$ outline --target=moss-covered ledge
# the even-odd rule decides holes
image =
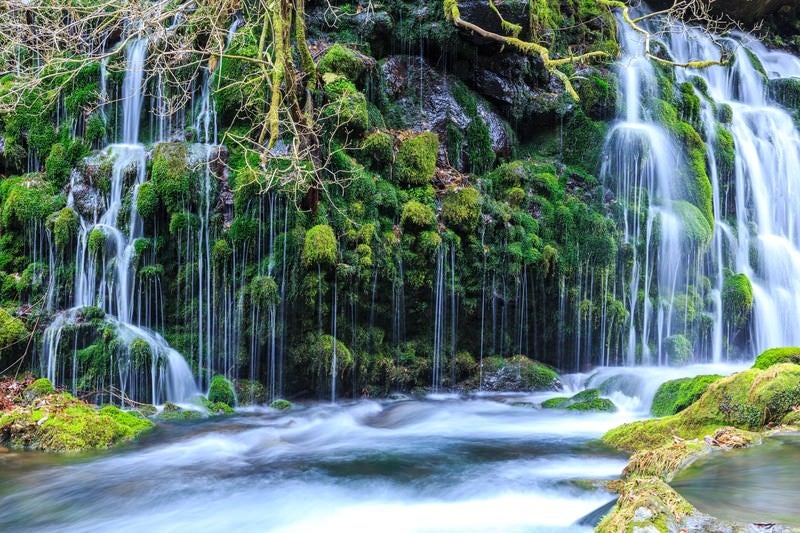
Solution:
[[[611,487],[619,493],[618,501],[597,527],[598,532],[639,531],[702,531],[723,526],[733,531],[742,524],[727,524],[699,512],[687,501],[668,485],[674,475],[702,456],[716,451],[761,444],[764,438],[781,432],[798,430],[792,425],[800,420],[797,414],[800,403],[800,366],[790,363],[779,363],[765,369],[753,368],[719,380],[711,384],[697,401],[675,415],[625,424],[606,433],[601,440],[613,448],[633,453],[620,481]]]
[[[154,427],[153,423],[138,412],[122,410],[113,406],[98,407],[76,398],[68,393],[55,391],[47,379],[39,379],[29,386],[10,410],[0,411],[0,444],[10,447],[51,452],[68,453],[108,448],[118,444],[132,440]]]

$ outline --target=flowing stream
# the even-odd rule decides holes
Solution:
[[[660,382],[683,375],[734,372],[738,367],[697,366],[669,371],[646,367],[633,375],[623,369],[601,369],[597,374],[565,376],[565,393],[573,393],[588,384],[622,376],[609,394],[621,407],[618,413],[590,414],[541,409],[538,404],[556,393],[459,396],[438,393],[421,400],[308,405],[283,413],[265,408],[242,409],[234,417],[164,426],[131,447],[96,456],[59,458],[30,453],[0,454],[0,523],[13,531],[121,531],[164,530],[365,531],[377,527],[389,532],[486,531],[591,531],[591,525],[578,524],[581,518],[614,499],[601,483],[619,476],[627,458],[604,448],[597,440],[609,428],[647,416],[651,397]]]

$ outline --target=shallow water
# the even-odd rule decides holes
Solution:
[[[678,475],[671,485],[699,510],[724,520],[744,522],[775,522],[796,527],[800,526],[800,507],[798,503],[800,496],[800,435],[787,435],[766,439],[762,446],[718,453],[702,458]]]
[[[67,459],[33,453],[0,453],[0,531],[213,531],[252,530],[289,532],[332,531],[433,532],[446,531],[507,532],[590,531],[575,522],[615,497],[591,482],[618,478],[627,458],[602,447],[596,440],[611,427],[646,416],[654,384],[674,377],[671,372],[637,369],[636,386],[624,385],[629,395],[612,390],[607,393],[621,406],[618,413],[593,414],[541,409],[537,406],[555,393],[461,396],[441,393],[421,400],[299,406],[284,414],[263,407],[240,410],[236,416],[190,423],[165,425],[134,445],[103,454]],[[623,369],[603,369],[588,376],[564,376],[567,395],[594,381],[627,372]],[[709,366],[681,370],[689,374],[711,373]],[[736,367],[716,368],[712,371],[731,373]]]

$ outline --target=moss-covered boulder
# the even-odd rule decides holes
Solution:
[[[769,349],[761,353],[756,359],[753,368],[760,369],[766,369],[774,365],[785,363],[789,363],[800,364],[800,347],[783,347],[781,348],[777,348]]]
[[[442,217],[447,225],[466,233],[474,231],[479,222],[481,211],[481,196],[478,190],[473,187],[465,187],[460,189],[450,190],[444,195],[442,203]]]
[[[138,413],[123,411],[113,406],[106,406],[101,409],[75,398],[67,393],[52,393],[35,399],[29,405],[17,407],[13,410],[0,415],[0,442],[15,447],[57,452],[75,452],[93,449],[103,449],[132,439],[153,427],[152,423]]]
[[[432,208],[415,200],[412,200],[404,204],[401,215],[401,223],[404,227],[411,228],[425,228],[433,226],[436,221],[436,215]]]
[[[673,441],[675,437],[690,439],[701,437],[722,426],[729,426],[750,431],[757,431],[770,424],[777,424],[800,403],[800,366],[789,363],[781,363],[763,370],[755,368],[720,379],[711,384],[703,395],[687,408],[674,415],[661,418],[630,423],[611,430],[603,436],[603,441],[613,447],[630,451],[655,448]]]
[[[355,82],[366,69],[365,58],[356,52],[338,43],[327,49],[319,61],[317,67],[319,73],[323,75],[329,73],[337,74],[345,77]]]
[[[55,392],[53,385],[49,379],[45,378],[39,378],[29,385],[25,390],[23,394],[26,400],[31,401],[37,398],[51,394]]]
[[[711,384],[722,378],[722,376],[716,375],[703,375],[700,376],[678,379],[665,382],[658,389],[654,397],[651,409],[653,416],[660,417],[673,415],[685,409],[698,400]]]
[[[369,164],[373,168],[377,170],[388,168],[392,163],[394,156],[394,139],[389,133],[382,131],[374,131],[365,137],[361,145],[361,151],[365,164]]]
[[[177,213],[193,202],[195,191],[196,177],[188,164],[188,149],[185,143],[159,143],[154,149],[152,155],[152,181],[158,196],[169,213]]]
[[[231,381],[221,374],[216,374],[211,380],[209,390],[207,397],[208,401],[213,404],[220,403],[225,404],[231,407],[235,405],[236,401],[235,390]]]
[[[329,225],[321,224],[311,228],[306,232],[302,252],[302,259],[304,264],[308,267],[315,265],[331,266],[336,264],[337,244],[336,238],[332,228]]]
[[[204,414],[197,410],[189,409],[184,409],[177,405],[171,402],[166,402],[159,413],[155,416],[158,420],[174,422],[190,421],[197,420],[204,418]],[[218,405],[214,402],[209,402],[207,399],[208,405]],[[220,403],[220,405],[228,405],[224,404]]]
[[[558,373],[551,367],[522,355],[516,355],[510,358],[495,357],[484,359],[484,377],[483,386],[485,390],[494,391],[557,391],[562,387]]]
[[[576,394],[569,398],[560,397],[549,399],[542,403],[542,408],[553,409],[564,409],[572,411],[587,412],[614,412],[618,409],[611,400],[600,397],[600,391],[597,389],[587,389]]]
[[[290,401],[283,399],[275,399],[270,405],[271,408],[281,411],[287,410],[293,407],[293,405]]]
[[[394,175],[399,182],[411,185],[421,185],[427,183],[434,177],[439,149],[439,138],[435,133],[426,132],[416,135],[412,135],[401,142],[395,158]]]

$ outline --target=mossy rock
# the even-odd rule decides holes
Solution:
[[[222,402],[212,402],[208,400],[205,400],[202,402],[204,407],[208,410],[211,415],[229,415],[234,413],[233,408],[229,404]]]
[[[725,317],[730,324],[737,328],[744,326],[748,321],[752,311],[754,300],[752,285],[750,281],[745,274],[734,274],[726,277],[723,284],[722,296],[723,310]]]
[[[442,216],[446,224],[465,233],[469,233],[475,230],[479,222],[481,211],[481,196],[478,190],[473,187],[466,187],[449,191],[444,195],[442,203]]]
[[[369,134],[364,140],[361,145],[361,150],[362,154],[368,161],[370,166],[375,169],[379,170],[388,168],[392,163],[394,156],[394,139],[389,133],[382,131],[376,131]]]
[[[58,249],[63,250],[68,247],[72,239],[77,233],[79,226],[79,218],[76,212],[69,207],[65,207],[51,216],[48,220],[52,233],[55,244]]]
[[[690,245],[696,249],[703,249],[710,243],[713,235],[713,231],[711,226],[701,211],[694,205],[685,201],[675,201],[672,205],[672,211],[676,214],[680,221],[682,226],[682,235]]]
[[[658,389],[654,397],[651,409],[651,415],[658,417],[673,415],[685,409],[698,400],[711,384],[722,378],[722,376],[716,375],[704,375],[700,376],[684,378],[668,381],[662,384]]]
[[[198,420],[204,418],[204,415],[200,412],[196,410],[192,410],[184,409],[171,402],[166,402],[161,411],[156,417],[158,420],[176,422]]]
[[[238,379],[234,381],[237,398],[240,405],[262,404],[266,402],[267,396],[266,388],[264,384],[258,381],[245,379]]]
[[[357,81],[366,68],[366,65],[363,57],[356,52],[338,43],[327,49],[319,61],[317,67],[319,73],[323,75],[327,73],[334,73],[345,77],[352,81]]]
[[[604,398],[594,398],[594,399],[572,403],[565,408],[570,411],[589,412],[616,412],[617,408],[611,400]]]
[[[566,397],[555,397],[549,399],[542,402],[541,407],[547,409],[556,409],[565,408],[569,404],[570,398]]]
[[[93,449],[103,449],[119,443],[131,440],[154,426],[151,422],[136,412],[125,412],[113,406],[106,406],[100,409],[79,400],[66,393],[60,393],[44,396],[34,401],[32,405],[15,409],[0,416],[0,440],[13,446],[55,452],[75,452]]]
[[[427,132],[416,135],[412,135],[401,142],[396,155],[394,169],[394,177],[401,183],[412,185],[422,185],[431,181],[435,173],[439,147],[439,138],[435,133]]]
[[[308,267],[315,265],[332,266],[336,264],[337,248],[337,243],[335,235],[332,228],[328,225],[321,224],[311,228],[306,232],[302,252],[302,259],[304,264]]]
[[[784,347],[782,348],[777,348],[769,349],[761,353],[756,359],[753,368],[760,369],[766,369],[775,365],[785,363],[789,363],[800,364],[800,347]]]
[[[7,350],[9,351],[23,342],[30,335],[22,320],[11,315],[7,310],[0,308],[0,355]]]
[[[140,185],[137,192],[136,203],[136,209],[139,215],[144,219],[149,219],[155,216],[159,208],[159,202],[158,193],[154,184],[151,180]]]
[[[620,491],[620,497],[610,513],[605,516],[595,529],[597,533],[642,532],[659,532],[678,531],[681,520],[694,512],[694,508],[663,480],[656,477],[635,477],[625,482]]]
[[[197,181],[195,175],[188,165],[188,149],[185,143],[160,143],[153,149],[152,160],[152,180],[159,198],[169,213],[177,213],[193,203]]]
[[[413,200],[406,203],[403,207],[401,215],[401,223],[404,227],[421,228],[425,228],[433,226],[436,222],[436,215],[432,208],[417,201]]]
[[[211,380],[207,398],[210,403],[223,403],[229,406],[234,406],[236,402],[235,390],[231,381],[221,374],[216,374]]]
[[[35,399],[55,392],[53,385],[49,379],[45,378],[39,378],[29,385],[24,391],[23,395],[27,401],[31,401]]]
[[[606,433],[602,440],[610,446],[630,451],[659,447],[672,441],[675,436],[685,439],[701,438],[722,426],[729,426],[750,431],[759,431],[769,424],[779,423],[796,405],[800,405],[800,366],[789,363],[781,363],[763,370],[755,368],[720,379],[711,384],[698,400],[679,413],[666,417],[625,424]]]
[[[505,364],[518,369],[524,387],[529,390],[557,390],[561,388],[560,378],[557,372],[550,367],[523,355],[515,355]]]
[[[293,404],[289,401],[284,399],[275,399],[270,405],[271,408],[281,411],[287,410],[292,408]]]
[[[367,100],[364,94],[358,91],[350,81],[343,78],[336,79],[336,75],[328,75],[324,77],[328,82],[325,86],[325,92],[330,102],[322,110],[322,120],[327,123],[330,131],[335,132],[340,130],[343,125],[348,132],[354,132],[359,134],[367,129],[369,125],[369,116]]]

